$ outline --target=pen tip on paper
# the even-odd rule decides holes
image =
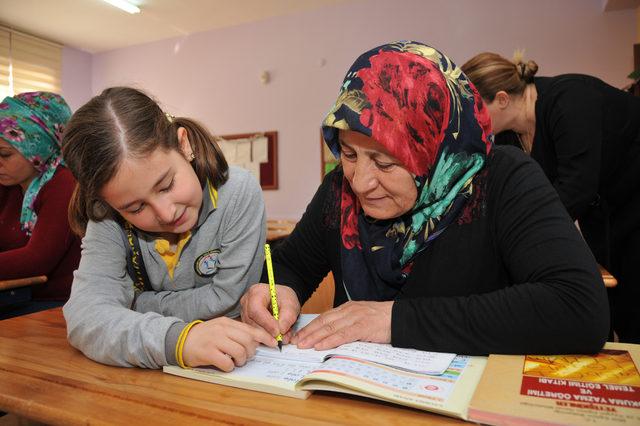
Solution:
[[[280,352],[282,352],[282,341],[278,341],[277,344]]]

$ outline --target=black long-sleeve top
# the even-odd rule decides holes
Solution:
[[[531,155],[539,164],[557,191],[562,202],[573,219],[578,220],[582,232],[598,261],[621,278],[620,266],[615,266],[628,251],[626,237],[640,226],[639,216],[640,184],[640,98],[615,88],[592,76],[576,74],[567,74],[554,77],[537,77],[534,82],[538,96],[535,107],[536,126]],[[517,138],[513,132],[504,132],[496,137],[496,144],[514,144]]]
[[[609,314],[605,289],[592,255],[567,214],[554,190],[537,165],[522,152],[512,147],[495,147],[488,157],[485,170],[474,179],[474,195],[457,221],[449,226],[432,244],[415,259],[413,269],[392,308],[392,346],[474,355],[494,353],[594,353],[602,347],[609,332]],[[326,177],[294,231],[273,253],[276,282],[293,287],[301,302],[307,300],[326,274],[332,270],[336,284],[335,307],[347,301],[341,270],[339,222],[339,198],[334,195],[339,190],[342,174],[339,168]]]
[[[598,198],[604,198],[611,207],[625,205],[629,192],[640,192],[640,99],[613,87],[592,76],[575,74],[568,74],[554,77],[541,77],[533,79],[538,96],[535,108],[536,126],[531,155],[540,165],[558,192],[563,203],[573,218],[578,219],[586,212],[590,204],[598,203]]]

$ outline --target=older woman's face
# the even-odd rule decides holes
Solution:
[[[37,170],[34,167],[23,155],[10,144],[4,140],[0,139],[0,185],[7,186],[20,185],[25,190],[31,182],[38,174]]]
[[[341,130],[339,135],[341,148],[341,157],[344,174],[361,205],[366,215],[376,219],[388,219],[400,216],[412,209],[415,204],[417,196],[417,189],[412,174],[376,140],[356,132]]]

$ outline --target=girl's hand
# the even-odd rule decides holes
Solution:
[[[263,330],[226,317],[220,317],[194,325],[188,333],[183,350],[183,358],[185,365],[193,367],[208,365],[212,365],[226,372],[232,371],[235,366],[243,366],[247,360],[253,357],[259,342],[272,347],[278,346],[276,340]]]
[[[241,318],[245,323],[259,327],[265,330],[274,337],[281,333],[283,336],[283,343],[288,343],[290,335],[289,330],[296,321],[300,313],[301,308],[295,291],[289,287],[281,285],[276,285],[276,290],[279,312],[279,321],[274,320],[271,310],[271,300],[268,284],[259,283],[252,286],[249,289],[241,298]]]
[[[322,314],[316,318],[300,331],[291,339],[291,343],[296,344],[300,349],[314,348],[318,350],[331,349],[343,344],[355,341],[363,341],[379,343],[391,343],[391,316],[393,301],[383,302],[351,301]]]

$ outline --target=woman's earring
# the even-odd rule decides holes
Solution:
[[[195,156],[193,152],[192,152],[189,157],[189,162],[192,162],[195,158]]]

